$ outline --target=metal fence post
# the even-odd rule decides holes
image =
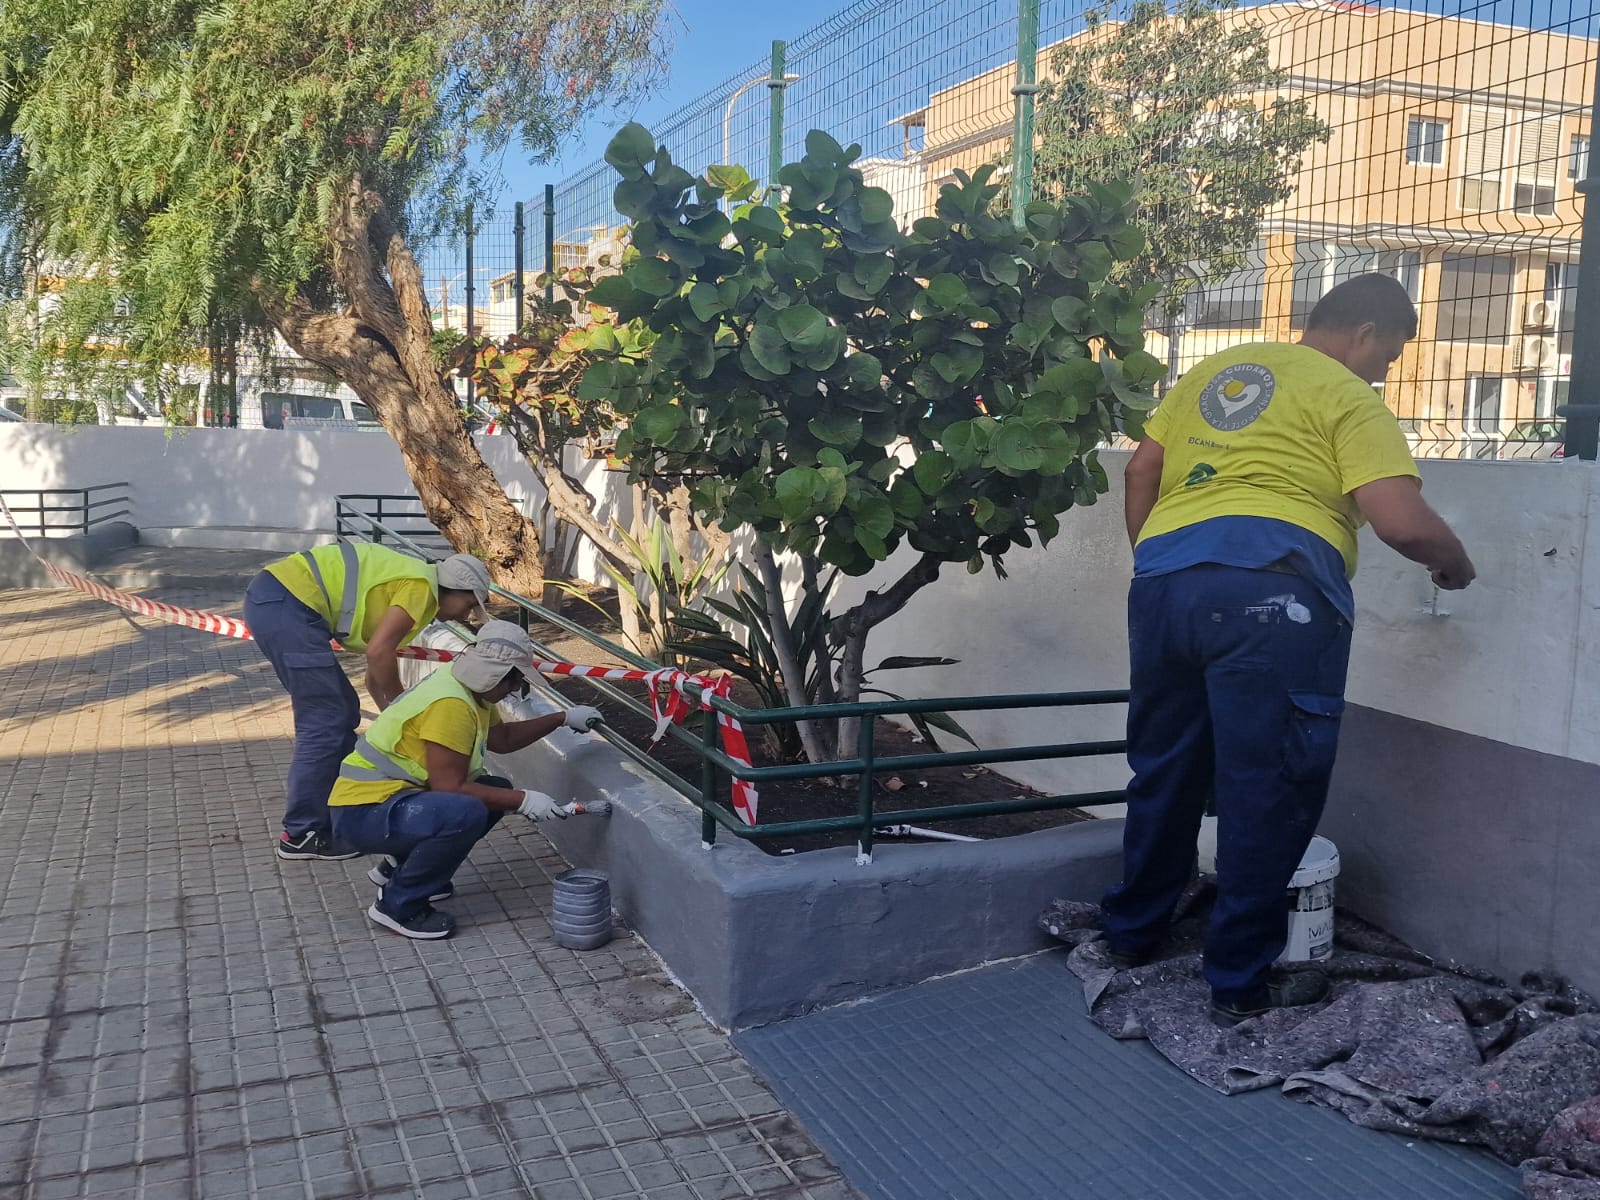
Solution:
[[[870,865],[874,846],[873,806],[875,716],[869,712],[860,718],[857,755],[864,765],[858,780],[858,814],[861,824],[858,840],[857,865]]]
[[[782,40],[774,40],[772,44],[770,73],[768,83],[770,100],[768,189],[772,204],[776,205],[779,199],[778,176],[783,164],[783,148],[786,42]]]
[[[465,210],[464,228],[465,280],[465,332],[469,339],[475,335],[474,306],[475,302],[474,269],[474,206],[469,202]]]
[[[556,209],[554,195],[554,185],[546,183],[544,191],[544,246],[546,279],[545,296],[547,304],[554,302],[554,274],[555,268],[554,253]]]
[[[1573,359],[1569,387],[1569,403],[1557,409],[1557,414],[1567,418],[1565,442],[1566,453],[1587,461],[1595,461],[1600,450],[1600,155],[1589,152],[1585,177],[1573,185],[1584,198],[1577,291],[1573,321]],[[1591,129],[1600,128],[1600,65],[1596,66],[1595,92],[1591,106]]]
[[[1020,230],[1025,222],[1024,210],[1032,197],[1034,117],[1035,96],[1038,90],[1036,79],[1040,0],[1019,0],[1016,72],[1016,82],[1011,92],[1015,98],[1011,188],[1011,206],[1013,222]]]
[[[717,832],[717,824],[710,807],[718,801],[718,768],[712,757],[719,747],[719,727],[718,714],[714,709],[704,708],[701,713],[702,725],[702,749],[701,808],[702,842],[704,847],[711,848],[715,843]]]
[[[465,212],[465,333],[469,342],[475,335],[474,239],[474,205],[468,202]],[[466,401],[468,409],[472,408],[475,398],[475,381],[469,377],[466,381]]]
[[[523,202],[516,202],[514,209],[514,226],[513,230],[514,250],[514,324],[513,333],[520,333],[524,324],[525,300],[524,275],[525,269],[525,217]]]

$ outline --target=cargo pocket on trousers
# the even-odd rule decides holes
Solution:
[[[285,652],[282,656],[285,667],[293,669],[338,669],[338,659],[330,648],[313,651]]]
[[[1308,692],[1291,692],[1289,698],[1292,706],[1291,719],[1284,750],[1283,775],[1293,782],[1310,782],[1326,777],[1331,772],[1336,755],[1341,719],[1346,703],[1342,696]]]

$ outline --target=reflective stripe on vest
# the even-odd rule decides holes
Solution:
[[[340,765],[339,777],[358,782],[396,781],[412,786],[427,786],[426,765],[407,759],[395,752],[406,723],[440,699],[455,698],[468,703],[476,715],[480,708],[475,695],[442,666],[399,697],[381,714],[365,734],[358,737],[354,750]],[[480,716],[479,733],[469,760],[468,778],[473,778],[482,772],[487,730]]]
[[[354,620],[358,597],[359,562],[356,550],[351,543],[341,540],[338,544],[343,562],[344,575],[341,602],[333,634],[340,642],[348,639],[353,630]],[[322,593],[330,614],[335,611],[331,595],[322,575],[320,568],[312,552],[303,550],[300,555],[307,563],[314,582]]]

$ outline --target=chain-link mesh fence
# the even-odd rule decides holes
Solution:
[[[1149,346],[1178,376],[1207,354],[1245,341],[1296,337],[1313,302],[1338,280],[1367,271],[1386,271],[1407,285],[1419,309],[1420,331],[1391,373],[1384,394],[1426,457],[1538,457],[1556,454],[1574,344],[1582,180],[1587,172],[1599,0],[1430,0],[1412,9],[1314,1],[1217,9],[1204,0],[1111,0],[1103,7],[1047,0],[1041,4],[1034,187],[1044,195],[1092,178],[1134,174],[1145,187],[1141,219],[1152,241],[1149,270],[1168,281],[1169,301],[1151,309]],[[1012,151],[1017,6],[1012,0],[861,0],[786,46],[782,144],[785,161],[798,157],[812,127],[862,146],[862,171],[893,195],[902,221],[926,214],[955,170],[1008,162]],[[651,130],[689,170],[731,160],[767,175],[772,62],[752,62]],[[579,262],[593,243],[614,241],[623,222],[610,203],[616,176],[600,162],[559,184],[555,196],[558,262]],[[495,286],[510,269],[511,252],[498,228],[481,228],[475,253],[483,330],[497,329],[513,318]],[[542,199],[528,204],[530,273],[543,267]],[[458,281],[448,303],[465,303]]]

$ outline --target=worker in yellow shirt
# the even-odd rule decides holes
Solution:
[[[270,564],[249,584],[243,616],[256,642],[291,697],[295,730],[284,821],[275,852],[283,859],[327,860],[355,857],[357,853],[332,840],[327,802],[340,762],[353,746],[360,716],[359,699],[329,645],[335,638],[347,649],[366,652],[368,691],[381,712],[401,693],[397,652],[434,619],[465,621],[486,603],[490,581],[486,565],[475,557],[457,554],[433,564],[377,544],[340,542],[293,554]]]
[[[511,753],[532,744],[562,725],[582,732],[601,719],[597,709],[581,706],[529,720],[502,723],[495,707],[502,699],[526,692],[535,649],[525,633],[511,622],[489,621],[479,630],[476,642],[397,699],[373,723],[342,762],[329,802],[336,840],[362,852],[384,854],[386,860],[368,874],[382,889],[367,914],[374,923],[408,938],[428,940],[451,936],[455,920],[431,905],[453,894],[453,875],[477,841],[509,811],[536,820],[563,819],[574,812],[604,812],[609,806],[561,804],[543,792],[514,789],[506,780],[483,774],[485,752]]]
[[[1375,390],[1418,327],[1415,310],[1402,285],[1387,276],[1364,274],[1333,287],[1310,312],[1300,344],[1247,344],[1212,355],[1184,376],[1152,416],[1126,470],[1126,523],[1135,558],[1129,605],[1131,688],[1127,738],[1130,769],[1122,880],[1103,901],[1105,949],[1113,966],[1139,965],[1156,952],[1193,870],[1202,809],[1213,790],[1218,823],[1217,894],[1205,945],[1204,972],[1212,993],[1212,1020],[1225,1027],[1275,1008],[1316,1002],[1328,992],[1322,972],[1274,970],[1288,934],[1283,896],[1320,819],[1335,758],[1352,630],[1358,527],[1367,522],[1387,545],[1428,568],[1439,588],[1465,588],[1476,573],[1458,538],[1421,497],[1420,478],[1397,420]]]

